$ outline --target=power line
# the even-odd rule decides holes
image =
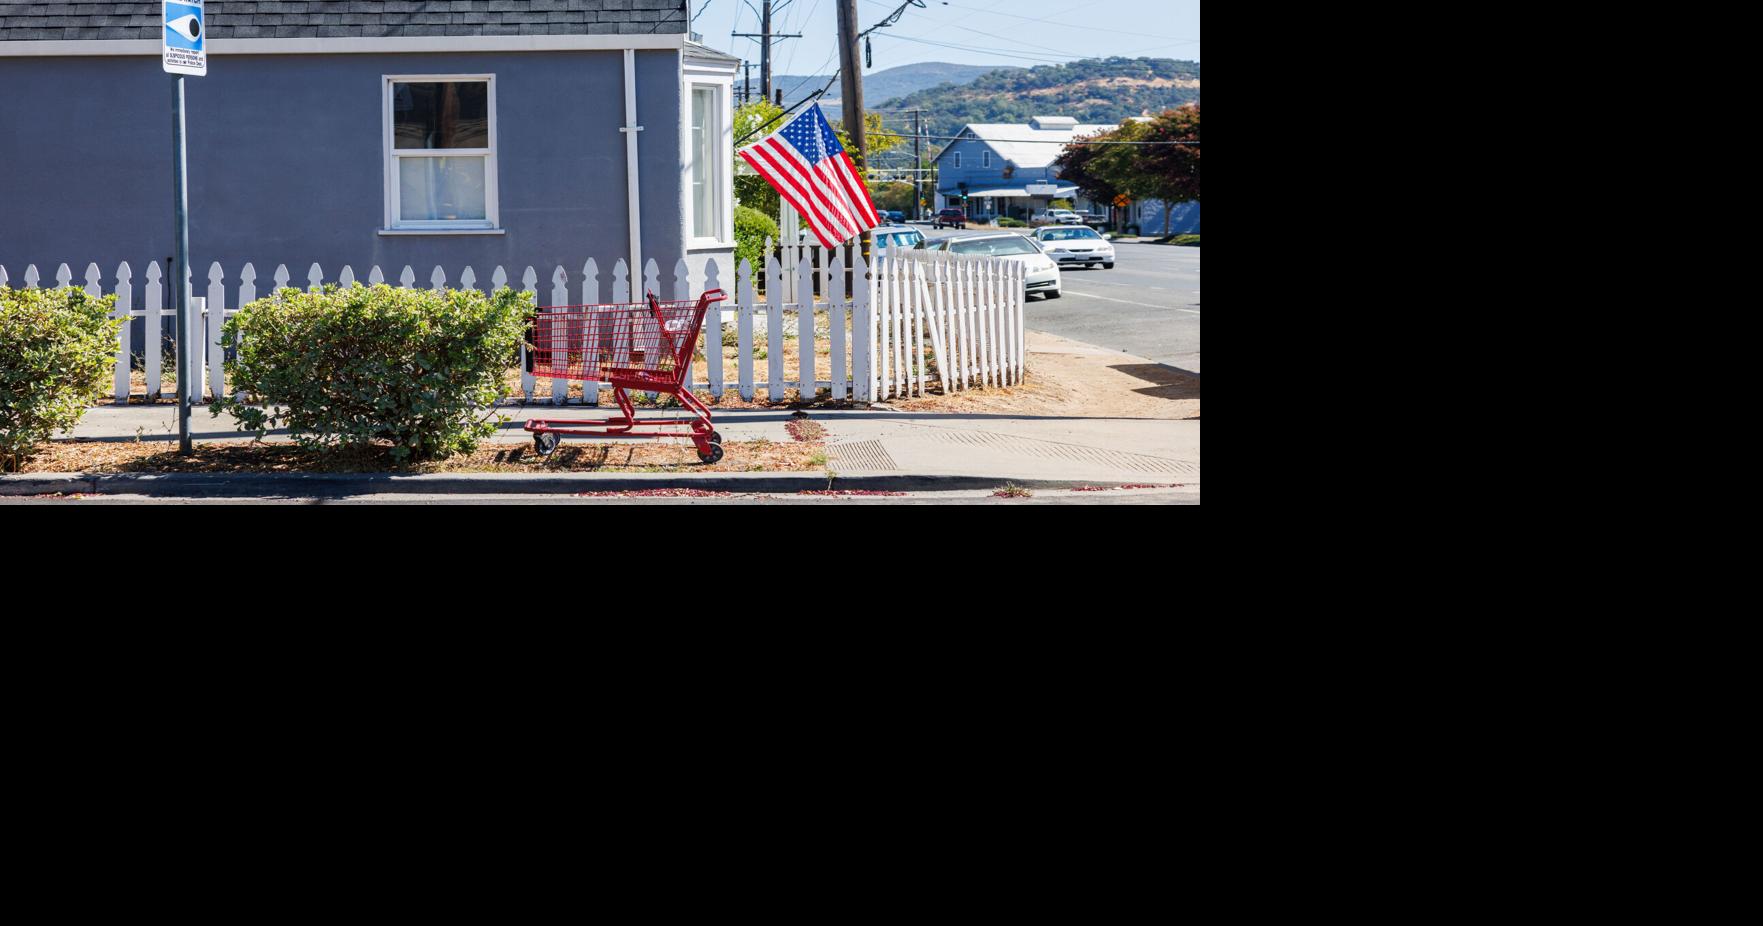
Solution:
[[[988,11],[991,15],[1002,16],[1032,22],[1042,22],[1061,27],[1128,35],[1134,35],[1147,38],[1167,39],[1183,44],[1200,44],[1200,39],[1180,39],[1176,37],[1151,34],[1125,30],[1117,30],[1069,23],[1055,20],[1051,17],[1031,17],[998,11],[993,9]]]
[[[747,140],[760,133],[776,122],[807,103],[817,99],[825,94],[832,84],[839,76],[840,71],[835,71],[826,84],[819,90],[790,107],[760,126],[734,142],[734,146],[738,147]]]
[[[1051,64],[1062,64],[1077,60],[1081,60],[1083,56],[1072,56],[1065,58],[1053,58],[1042,56],[1001,52],[994,48],[981,47],[936,41],[893,33],[884,33],[884,37],[994,56]]]
[[[1079,138],[1067,141],[1047,140],[1024,140],[1006,139],[1000,141],[1006,144],[1053,144],[1065,146],[1072,145],[1149,146],[1172,145],[1200,145],[1199,141],[1174,140],[1170,141],[1113,141],[1103,140],[1087,141]],[[971,136],[937,136],[928,134],[923,137],[929,140],[953,141]],[[915,136],[881,131],[870,134],[902,138],[911,138]]]

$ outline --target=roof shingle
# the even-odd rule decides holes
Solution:
[[[212,38],[557,34],[594,34],[627,32],[685,33],[687,29],[686,0],[208,0],[205,23]],[[159,39],[161,0],[94,2],[53,2],[49,0],[0,0],[0,41]]]

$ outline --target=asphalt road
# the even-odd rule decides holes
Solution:
[[[1061,267],[1062,298],[1055,300],[1031,297],[1026,307],[1029,328],[1149,358],[1188,372],[1200,374],[1200,248],[1116,242],[1117,259],[1113,270]],[[919,228],[931,239],[987,233],[974,230]]]

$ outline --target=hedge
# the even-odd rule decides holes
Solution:
[[[0,471],[16,470],[36,445],[77,424],[85,410],[105,386],[118,356],[121,319],[110,319],[116,296],[93,297],[78,288],[14,290],[0,285]]]
[[[490,410],[502,393],[502,376],[512,362],[534,306],[530,294],[504,287],[489,297],[475,290],[403,289],[355,284],[345,289],[332,284],[315,293],[287,289],[243,307],[224,327],[224,336],[239,347],[225,366],[234,393],[245,393],[248,402],[226,397],[211,406],[212,415],[230,411],[242,429],[259,432],[285,425],[299,444],[314,449],[361,448],[386,440],[396,462],[433,459],[470,451],[499,426]]]
[[[774,241],[779,241],[779,230],[776,221],[759,210],[745,206],[737,206],[734,215],[734,227],[736,246],[734,258],[737,268],[741,259],[747,259],[756,272],[762,272],[765,258],[764,245],[767,237]]]

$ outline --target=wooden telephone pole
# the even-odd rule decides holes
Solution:
[[[860,181],[866,179],[867,145],[856,19],[856,0],[838,0],[839,47],[843,118],[847,134],[856,150],[850,153],[857,168]],[[866,263],[871,259],[872,234],[866,230],[861,237],[861,252]]]

